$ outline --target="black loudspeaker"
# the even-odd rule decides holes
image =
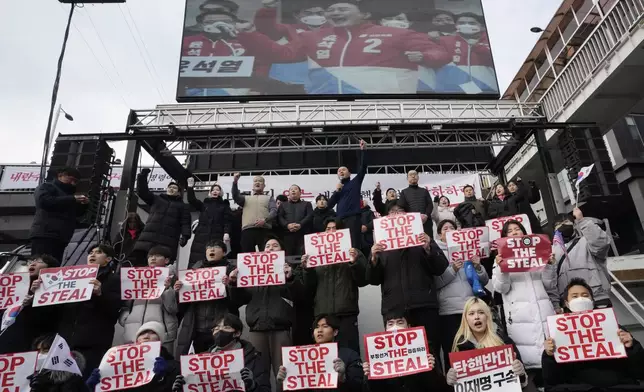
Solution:
[[[591,199],[621,195],[618,182],[606,147],[600,130],[596,128],[572,128],[564,131],[559,138],[559,146],[565,167],[568,169],[569,179],[574,192],[578,174],[581,168],[594,164],[594,167],[589,177],[581,183],[578,202],[585,202]]]
[[[104,140],[84,140],[80,141],[57,141],[54,147],[50,167],[46,179],[50,181],[55,178],[57,170],[64,167],[72,167],[78,169],[81,175],[76,188],[76,193],[87,195],[90,200],[86,214],[80,218],[80,223],[87,225],[95,222],[101,208],[101,191],[109,186],[109,180],[111,173],[111,166],[114,156],[114,151]]]

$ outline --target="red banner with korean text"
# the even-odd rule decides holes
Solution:
[[[454,386],[455,392],[483,391],[506,392],[521,392],[521,385],[518,377],[512,372],[512,366],[515,356],[512,345],[506,345],[494,347],[450,353],[449,356],[452,367],[456,372],[457,378],[457,382]]]
[[[552,252],[551,242],[546,235],[530,235],[521,237],[510,237],[500,238],[497,242],[499,254],[503,260],[500,265],[501,271],[508,273],[542,271],[548,263]]]

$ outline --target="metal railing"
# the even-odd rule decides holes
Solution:
[[[547,118],[551,121],[562,112],[576,94],[584,87],[597,71],[612,54],[623,43],[630,33],[644,16],[644,0],[620,0],[608,12],[589,37],[579,48],[557,78],[544,94],[541,100]]]

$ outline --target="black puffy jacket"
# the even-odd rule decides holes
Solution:
[[[374,219],[374,215],[369,205],[365,205],[361,210],[361,225],[366,226],[368,231],[362,233],[362,251],[366,253],[370,250],[374,243],[373,230],[374,230],[373,223]]]
[[[313,223],[312,232],[316,233],[317,232],[321,232],[325,231],[326,227],[324,225],[324,221],[329,218],[336,216],[335,210],[327,208],[321,209],[316,207],[313,211]]]
[[[533,233],[542,233],[541,223],[531,206],[531,204],[537,203],[541,198],[538,187],[533,182],[529,187],[522,181],[517,181],[516,183],[518,188],[517,192],[511,195],[518,207],[518,214],[525,214],[528,216]]]
[[[68,243],[72,238],[76,225],[77,216],[85,210],[87,206],[77,203],[74,196],[75,188],[74,186],[62,183],[55,179],[53,182],[44,183],[36,188],[34,195],[36,210],[28,238],[50,238],[62,242]]]
[[[423,308],[438,308],[437,292],[434,287],[434,277],[442,274],[449,264],[447,259],[435,241],[431,238],[429,252],[420,246],[402,249],[381,252],[377,254],[375,262],[369,262],[367,269],[367,279],[371,285],[381,285],[382,299],[381,311],[383,315],[393,311],[402,312],[412,309]]]
[[[208,242],[215,239],[222,240],[225,233],[231,234],[232,214],[229,201],[221,198],[208,197],[202,201],[197,199],[192,188],[188,188],[187,194],[189,203],[200,213],[199,218],[199,222],[195,230],[194,237],[190,250],[189,267],[205,257],[205,247]]]
[[[375,211],[379,213],[381,217],[382,216],[386,216],[388,213],[390,207],[398,204],[398,199],[386,200],[383,204],[382,197],[382,193],[380,189],[376,188],[373,192],[372,198]]]
[[[433,223],[431,216],[434,206],[433,200],[426,188],[416,185],[410,185],[401,191],[398,201],[398,205],[402,207],[407,212],[424,214],[428,217],[423,226],[426,233],[433,237]]]
[[[243,350],[244,356],[244,367],[252,372],[255,383],[254,389],[250,390],[247,389],[247,392],[271,392],[271,371],[269,365],[271,361],[261,358],[262,353],[259,352],[250,342],[243,340],[239,340],[240,345]],[[222,352],[214,350],[210,352]],[[233,347],[232,349],[237,349],[237,347]]]
[[[509,216],[516,215],[519,213],[518,200],[518,196],[508,195],[502,200],[496,195],[488,201],[487,208],[487,219],[492,219]]]
[[[168,196],[167,194],[157,195],[152,194],[149,190],[146,177],[140,174],[137,179],[137,192],[140,198],[150,206],[149,215],[144,230],[134,246],[134,251],[141,251],[147,253],[153,246],[160,245],[168,247],[175,255],[179,242],[180,236],[184,236],[187,240],[191,235],[191,217],[188,204],[184,203],[181,196]]]
[[[487,219],[485,202],[478,200],[474,197],[467,198],[454,209],[454,214],[462,228],[468,228],[485,226],[485,220]]]

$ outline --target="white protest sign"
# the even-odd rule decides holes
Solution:
[[[219,392],[238,391],[245,391],[245,386],[240,373],[245,366],[243,349],[225,351],[214,353],[208,353],[192,355],[182,355],[180,359],[181,367],[181,373],[184,377],[186,383],[183,387],[183,392],[204,391],[215,391]]]
[[[0,391],[15,392],[30,391],[30,381],[26,378],[34,374],[36,367],[38,352],[35,351],[31,352],[27,352],[7,354],[0,355]]]
[[[457,230],[447,232],[447,244],[449,255],[449,261],[453,263],[457,261],[471,261],[473,256],[477,256],[482,259],[488,257],[490,253],[489,234],[489,229],[485,227],[472,228]]]
[[[608,308],[579,313],[572,313],[550,316],[547,319],[548,328],[551,336],[555,343],[555,360],[560,363],[606,359],[625,358],[626,354],[625,348],[618,336],[618,326],[613,308]]]
[[[96,278],[99,267],[96,265],[79,265],[79,266],[48,268],[40,270],[39,278],[43,281],[34,293],[34,299],[33,306],[35,307],[87,301],[92,297],[93,285],[89,282]]]
[[[285,260],[285,251],[278,251],[276,252],[263,252],[243,253],[239,254],[237,259],[238,277],[237,287],[253,287],[264,286],[281,285],[286,283],[286,278],[284,270]]]
[[[496,242],[501,236],[503,227],[506,222],[510,220],[515,220],[522,224],[526,230],[527,234],[532,234],[532,230],[528,216],[525,214],[520,214],[522,215],[517,215],[497,218],[495,219],[486,220],[486,225],[489,229],[489,237],[490,245],[492,249],[496,249]]]
[[[350,229],[343,229],[332,232],[324,232],[305,235],[304,239],[305,249],[305,254],[309,256],[307,263],[307,268],[349,262],[350,260],[349,250],[351,249]]]
[[[512,364],[515,358],[512,345],[506,345],[494,347],[450,353],[449,356],[453,368],[456,372],[457,382],[454,386],[455,392],[466,392],[476,390],[492,390],[496,392],[521,392],[521,385],[517,377],[512,370]]]
[[[127,389],[138,387],[147,384],[153,379],[154,375],[153,370],[155,359],[160,355],[161,343],[157,341],[138,344],[131,344],[118,346],[110,348],[104,356],[99,366],[101,379],[95,390],[98,391],[111,391]]]
[[[370,372],[369,379],[383,379],[399,377],[432,370],[428,357],[428,344],[424,327],[411,328],[370,334],[364,336],[367,361],[369,362]]]
[[[333,361],[338,357],[338,347],[337,343],[328,343],[326,344],[321,344],[302,346],[282,347],[282,358],[283,365],[286,369],[286,378],[283,384],[284,390],[321,389],[336,389],[338,385],[338,374],[334,369]]]
[[[121,299],[126,300],[149,300],[159,298],[165,289],[165,281],[169,274],[169,267],[137,267],[133,268],[121,268]]]
[[[374,220],[374,238],[375,242],[384,245],[386,250],[393,250],[424,245],[420,240],[420,235],[424,233],[423,225],[420,213],[410,213],[408,214],[400,214],[390,215],[380,218]]]
[[[226,298],[226,288],[223,280],[226,275],[226,266],[219,267],[201,268],[196,269],[179,271],[178,280],[182,282],[182,286],[179,292],[179,302],[183,303],[214,300]]]
[[[24,299],[28,294],[31,283],[28,272],[20,273],[0,274],[0,310],[10,308],[21,304]]]

